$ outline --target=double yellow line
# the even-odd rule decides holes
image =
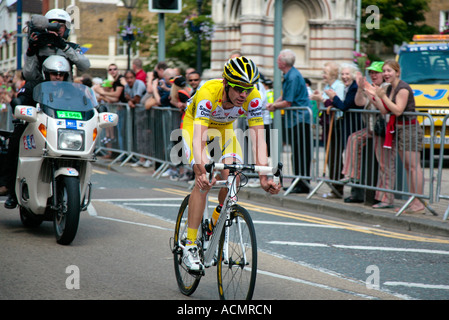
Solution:
[[[401,233],[378,229],[378,228],[358,226],[354,224],[321,218],[279,209],[264,207],[239,200],[239,204],[248,210],[276,216],[318,224],[336,227],[357,232],[391,238],[411,241],[428,242],[434,243],[449,244],[449,240],[425,237]],[[185,196],[191,192],[172,188],[156,188],[152,190],[168,193]],[[218,202],[215,198],[211,198],[209,201],[217,203]]]

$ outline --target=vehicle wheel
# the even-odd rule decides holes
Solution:
[[[255,287],[257,271],[257,246],[255,229],[250,215],[247,210],[238,205],[234,205],[231,209],[230,217],[228,222],[221,235],[218,254],[217,276],[220,299],[224,300],[251,300]]]
[[[40,226],[43,220],[42,218],[31,213],[26,209],[20,206],[19,208],[20,218],[22,223],[25,227],[34,228]]]
[[[71,243],[75,237],[78,227],[81,207],[80,202],[80,186],[79,179],[76,177],[61,176],[56,181],[56,193],[58,210],[54,211],[54,217],[53,222],[56,239],[58,244],[67,245]]]
[[[181,245],[185,245],[185,241],[187,237],[187,224],[189,196],[187,196],[183,201],[179,209],[178,216],[176,221],[174,237],[174,244],[173,248],[174,260],[174,265],[175,273],[179,289],[183,294],[188,296],[192,294],[196,289],[201,279],[202,273],[198,273],[190,272],[187,268],[183,261],[183,251]]]

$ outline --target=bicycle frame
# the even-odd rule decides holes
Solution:
[[[204,260],[204,266],[209,267],[213,265],[214,261],[214,255],[217,248],[222,231],[229,216],[231,206],[236,203],[235,196],[233,200],[231,194],[236,191],[236,176],[234,173],[230,173],[227,180],[223,180],[217,181],[213,188],[221,188],[225,185],[228,189],[228,191],[220,214],[215,227],[215,231],[212,235],[206,248],[202,247],[205,249]],[[206,203],[205,211],[203,215],[203,221],[208,219],[208,207]],[[225,255],[227,258],[227,246],[225,246]],[[225,238],[227,244],[227,238],[225,233]]]
[[[216,170],[231,169],[228,176],[227,180],[218,180],[212,188],[218,188],[227,187],[228,191],[224,201],[223,206],[215,227],[215,231],[212,235],[206,248],[202,246],[205,251],[204,256],[204,266],[209,267],[213,265],[214,261],[214,257],[223,228],[225,233],[225,244],[223,247],[225,261],[228,257],[228,235],[225,228],[225,224],[229,219],[230,212],[232,205],[236,204],[237,200],[236,196],[237,192],[237,170],[250,169],[256,172],[265,174],[274,172],[273,167],[248,165],[233,164],[232,167],[222,163],[210,164],[205,166],[210,178],[210,180],[215,166]],[[277,184],[279,181],[283,164],[279,164],[277,170],[274,174],[274,179]],[[208,202],[207,200],[203,217],[203,223],[208,217]],[[238,227],[240,240],[242,238],[240,224]],[[246,256],[243,257],[246,264]],[[243,246],[242,241],[239,242]]]

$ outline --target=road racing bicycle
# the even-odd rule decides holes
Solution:
[[[235,164],[210,163],[205,166],[211,182],[215,170],[229,169],[229,174],[227,180],[218,180],[212,188],[221,188],[226,187],[228,191],[212,235],[207,234],[210,219],[208,202],[207,200],[201,224],[199,228],[197,242],[201,261],[205,268],[217,265],[217,278],[219,295],[221,300],[248,300],[252,298],[256,282],[257,266],[257,245],[255,229],[250,215],[247,210],[237,204],[238,200],[237,195],[245,177],[244,173],[248,172],[274,175],[273,179],[277,184],[282,178],[282,166],[280,162],[277,167]],[[174,255],[174,268],[179,289],[183,294],[188,296],[194,293],[198,286],[201,279],[205,274],[205,270],[195,271],[190,271],[183,262],[183,248],[186,242],[188,219],[188,206],[190,195],[187,195],[180,206],[176,222],[174,237],[172,241],[172,251]]]

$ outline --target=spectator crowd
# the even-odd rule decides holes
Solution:
[[[367,69],[367,75],[361,74],[355,64],[328,62],[323,65],[322,80],[323,90],[312,90],[313,85],[295,66],[295,53],[287,49],[280,52],[277,61],[277,66],[283,74],[282,93],[278,100],[273,101],[273,82],[262,75],[258,88],[261,93],[264,112],[264,123],[267,134],[267,145],[271,144],[269,133],[273,126],[274,111],[280,110],[282,115],[282,142],[294,151],[291,158],[293,175],[302,177],[290,189],[290,193],[307,193],[311,192],[310,179],[310,169],[314,156],[312,152],[313,134],[311,128],[320,125],[320,139],[326,151],[325,168],[331,180],[340,182],[332,185],[331,192],[324,194],[324,198],[343,198],[346,203],[364,202],[365,189],[353,186],[349,196],[344,197],[344,184],[351,182],[355,184],[363,180],[361,155],[368,139],[372,138],[374,142],[375,157],[378,163],[378,189],[389,189],[394,187],[394,170],[396,154],[399,150],[408,150],[401,153],[412,192],[423,193],[422,169],[418,160],[422,145],[422,132],[412,132],[405,124],[416,123],[416,118],[402,115],[404,111],[415,111],[413,95],[409,85],[399,79],[400,73],[399,65],[393,61],[375,61]],[[173,107],[181,113],[181,126],[183,113],[188,101],[206,80],[193,68],[182,69],[170,66],[161,60],[151,70],[145,72],[142,59],[135,59],[132,63],[132,69],[121,72],[113,62],[108,66],[106,79],[92,77],[87,73],[74,77],[73,81],[92,87],[99,102],[107,105],[117,103],[128,104],[130,109],[150,110],[154,107]],[[6,112],[10,101],[15,97],[24,84],[21,72],[6,72],[0,75],[0,112]],[[145,156],[135,159],[133,166],[147,168],[153,165],[150,159],[149,138],[150,132],[138,129],[136,137],[137,152]],[[107,151],[115,142],[123,149],[123,135],[121,126],[107,129],[101,141]],[[168,168],[162,175],[173,180],[190,181],[194,178],[191,169],[181,165]],[[406,136],[396,143],[389,133],[380,135],[375,133],[374,125],[380,119],[391,125],[395,120],[399,120],[396,130],[400,132],[397,136]],[[376,191],[373,208],[380,209],[393,208],[394,194],[385,191]],[[425,208],[417,201],[410,206],[410,212],[420,212]],[[144,127],[143,118],[136,117],[134,124],[137,128]],[[356,110],[380,110],[378,115],[360,113]],[[125,109],[119,107],[116,112],[123,117]],[[113,158],[113,152],[109,150],[103,157]],[[234,52],[232,57],[239,56],[240,52]],[[291,107],[302,107],[291,112]]]

